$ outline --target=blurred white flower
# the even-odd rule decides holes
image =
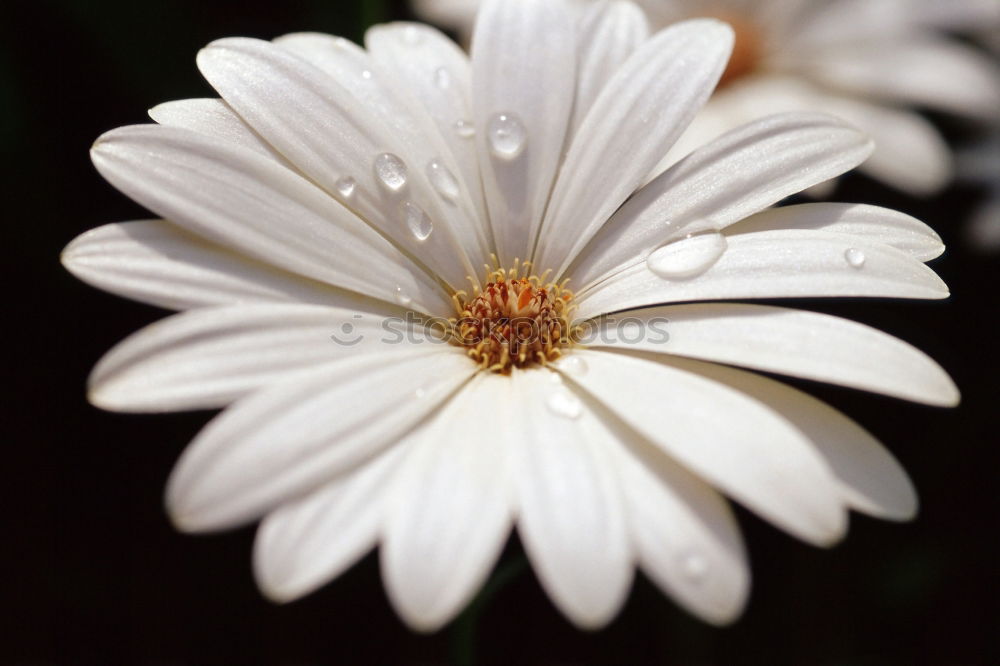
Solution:
[[[932,405],[955,405],[959,394],[945,371],[916,349],[874,329],[832,316],[723,299],[848,296],[939,299],[948,289],[924,263],[944,250],[938,236],[914,218],[873,206],[828,203],[769,209],[775,202],[854,167],[872,151],[867,136],[825,115],[789,113],[755,122],[706,145],[646,185],[650,172],[710,95],[731,51],[732,31],[714,19],[683,22],[651,36],[619,29],[635,10],[617,5],[595,16],[590,39],[580,40],[562,1],[492,0],[482,11],[471,60],[436,30],[413,24],[377,25],[366,34],[366,50],[333,36],[294,33],[269,42],[239,38],[215,41],[198,55],[199,69],[223,98],[173,101],[150,111],[157,124],[117,128],[95,142],[92,161],[110,183],[165,219],[108,225],[89,231],[68,245],[62,260],[75,275],[110,292],[183,311],[122,341],[98,363],[90,380],[90,399],[101,407],[124,412],[224,408],[183,454],[167,486],[167,508],[179,529],[196,532],[226,529],[262,519],[254,552],[254,570],[264,594],[280,602],[300,597],[335,577],[378,543],[386,588],[396,609],[413,627],[431,631],[454,617],[482,584],[515,525],[539,578],[556,605],[580,627],[599,627],[614,616],[626,597],[636,564],[681,605],[711,623],[730,622],[744,606],[749,577],[743,546],[723,492],[807,543],[829,545],[843,537],[849,508],[887,519],[908,519],[917,509],[913,487],[895,460],[873,437],[844,415],[795,389],[735,366],[838,384]],[[444,343],[430,335],[436,330],[463,336]]]
[[[699,16],[714,16],[729,21],[737,33],[734,55],[719,90],[661,166],[665,167],[694,148],[732,128],[771,113],[799,110],[824,111],[845,119],[874,137],[877,150],[860,170],[895,187],[916,195],[931,194],[952,180],[951,151],[935,127],[912,109],[930,109],[976,120],[1000,119],[1000,69],[984,55],[944,33],[972,25],[1000,27],[1000,3],[996,0],[690,0],[638,0],[654,29],[678,20]],[[468,30],[479,0],[413,0],[417,12],[461,32]],[[594,15],[608,11],[603,2],[577,0],[578,22],[584,43],[593,35]],[[645,29],[634,17],[619,28],[638,34]]]

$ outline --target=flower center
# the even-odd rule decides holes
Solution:
[[[560,283],[545,283],[548,271],[539,276],[531,275],[529,262],[515,263],[515,267],[509,270],[501,268],[487,269],[485,287],[474,286],[474,293],[470,296],[464,292],[456,293],[453,298],[458,316],[452,320],[454,341],[467,349],[468,354],[482,369],[508,375],[512,368],[546,364],[559,358],[565,348],[572,344],[570,321],[572,294],[565,286],[567,281]]]
[[[735,40],[733,49],[730,59],[717,87],[719,89],[753,73],[758,67],[763,57],[764,47],[762,36],[756,25],[740,16],[723,12],[717,12],[713,16],[730,24],[734,31]]]

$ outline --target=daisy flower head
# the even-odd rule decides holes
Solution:
[[[1000,68],[980,51],[949,37],[948,32],[974,25],[1000,27],[1000,2],[988,0],[782,0],[637,0],[654,28],[695,16],[714,16],[730,23],[736,32],[734,52],[716,94],[661,166],[665,167],[718,134],[771,113],[799,110],[827,111],[852,123],[874,138],[877,150],[859,169],[866,174],[912,195],[928,195],[947,185],[953,174],[951,150],[936,128],[914,109],[928,109],[978,121],[1000,120]],[[462,32],[468,30],[479,0],[414,0],[418,12]],[[603,0],[576,0],[577,18],[586,33],[590,13],[601,13]]]
[[[436,630],[463,608],[486,578],[514,527],[550,599],[579,627],[601,627],[621,608],[637,565],[682,606],[710,623],[729,623],[744,608],[750,572],[725,494],[807,543],[828,546],[844,536],[849,508],[887,519],[908,519],[917,508],[913,487],[893,457],[856,422],[796,389],[734,366],[837,384],[932,405],[954,405],[959,394],[944,370],[912,346],[873,329],[837,317],[731,299],[848,296],[941,299],[948,289],[924,263],[944,250],[936,234],[914,218],[873,206],[825,203],[771,208],[785,197],[858,166],[873,150],[865,134],[829,116],[803,112],[766,118],[727,133],[655,177],[651,172],[702,106],[726,68],[733,31],[716,19],[689,20],[650,34],[642,11],[628,3],[607,4],[580,32],[567,2],[549,0],[489,0],[481,11],[470,57],[436,30],[417,24],[375,25],[362,47],[324,34],[292,34],[274,40],[222,39],[200,51],[197,65],[221,98],[174,101],[152,109],[153,124],[119,128],[98,138],[91,156],[106,180],[162,218],[108,225],[86,232],[67,247],[62,260],[77,277],[116,294],[181,311],[125,339],[98,363],[90,379],[90,399],[99,407],[123,412],[223,408],[182,455],[167,485],[166,504],[177,527],[190,533],[226,529],[260,520],[253,557],[256,577],[265,595],[283,602],[313,592],[377,545],[387,594],[400,615],[415,629]]]

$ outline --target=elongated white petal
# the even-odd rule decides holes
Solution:
[[[700,19],[680,23],[664,30],[642,44],[611,78],[594,103],[573,139],[552,195],[540,236],[537,259],[540,266],[552,267],[559,276],[568,263],[615,211],[643,182],[708,98],[722,73],[732,48],[733,32],[727,24],[711,19]]]
[[[513,519],[509,482],[510,434],[503,428],[483,428],[483,411],[488,409],[492,418],[503,417],[495,410],[509,407],[514,401],[509,378],[494,374],[478,375],[424,427],[390,489],[391,503],[387,508],[380,554],[386,588],[394,607],[412,628],[433,632],[454,617],[471,600],[491,570],[509,534]]]
[[[577,90],[570,127],[574,133],[607,83],[635,50],[649,35],[649,26],[643,11],[631,1],[614,0],[609,2],[598,2],[589,4],[580,23],[579,53],[578,58]]]
[[[211,136],[257,152],[271,158],[289,168],[295,168],[258,135],[221,99],[201,98],[180,100],[163,103],[149,110],[149,116],[160,125],[183,128]]]
[[[863,204],[835,203],[811,203],[772,208],[747,218],[727,229],[727,235],[784,229],[812,229],[855,236],[896,248],[921,261],[928,261],[937,257],[944,251],[945,247],[937,233],[927,225],[913,217],[891,209]]]
[[[815,61],[805,65],[809,74],[828,85],[867,96],[910,104],[922,105],[963,115],[979,116],[985,119],[994,119],[1000,106],[1000,68],[986,55],[953,40],[930,36],[909,35],[899,40],[885,40],[818,53]]]
[[[743,392],[768,405],[789,421],[807,437],[829,467],[837,481],[841,497],[851,508],[880,518],[892,520],[910,520],[918,510],[916,493],[906,473],[895,459],[873,436],[852,420],[828,405],[798,390],[765,377],[714,364],[688,361],[689,367],[703,375]]]
[[[434,270],[453,286],[463,283],[473,266],[453,232],[455,225],[466,217],[461,214],[464,196],[448,202],[433,190],[425,168],[434,159],[455,171],[447,149],[429,117],[418,108],[405,106],[380,81],[368,54],[352,43],[322,34],[292,35],[275,44],[246,38],[218,39],[199,53],[197,66],[222,97],[261,135],[330,196],[341,202]]]
[[[955,406],[959,399],[958,389],[943,369],[925,354],[908,344],[873,328],[837,317],[793,309],[756,305],[721,303],[666,306],[627,312],[601,321],[598,329],[593,331],[591,346],[628,350],[638,350],[691,357],[852,387],[932,405]],[[625,328],[626,323],[640,334]]]
[[[784,530],[810,543],[827,546],[841,538],[846,529],[846,520],[837,485],[828,466],[812,448],[805,436],[766,404],[697,373],[689,363],[663,356],[640,358],[600,351],[578,350],[574,352],[588,368],[569,377],[678,462]]]
[[[472,46],[472,87],[475,130],[484,188],[496,249],[503,266],[511,265],[514,259],[527,257],[543,216],[565,145],[575,91],[576,39],[572,11],[565,0],[486,0],[480,9]]]
[[[398,250],[356,216],[306,180],[256,152],[185,129],[146,125],[119,128],[100,137],[91,151],[94,163],[105,178],[138,202],[192,232],[258,260],[310,278],[390,301],[402,294],[416,307],[430,313],[448,311],[444,291]]]
[[[645,441],[634,436],[620,438],[630,444],[616,449],[615,463],[625,495],[631,536],[641,568],[667,593],[687,610],[708,622],[725,625],[735,619],[743,609],[750,588],[750,574],[738,527],[726,501],[713,489]]]
[[[632,578],[632,560],[621,488],[611,451],[615,436],[571,390],[554,382],[550,371],[518,371],[511,376],[514,394],[510,439],[515,447],[512,474],[517,501],[519,532],[534,569],[550,598],[574,623],[583,628],[600,628],[614,616],[623,603]]]
[[[265,595],[276,602],[287,602],[308,594],[346,570],[375,545],[382,520],[387,485],[408,447],[402,444],[392,448],[354,470],[336,477],[303,498],[283,505],[266,516],[257,530],[253,555],[253,568],[258,585]]]
[[[292,302],[322,304],[367,309],[377,307],[374,299],[349,292],[252,260],[186,232],[162,219],[103,225],[81,234],[66,247],[61,256],[64,266],[78,278],[103,290],[146,303],[177,310],[216,305],[264,302]]]
[[[92,403],[108,410],[135,412],[155,412],[222,407],[255,390],[280,381],[297,372],[356,354],[394,351],[405,340],[403,331],[408,328],[400,311],[395,319],[354,309],[294,304],[256,304],[194,310],[171,317],[142,329],[114,347],[95,367],[89,379],[89,397]]]
[[[872,151],[871,141],[858,131],[826,115],[811,113],[787,113],[761,119],[727,133],[686,157],[637,192],[614,216],[583,251],[570,274],[577,285],[585,285],[629,264],[645,258],[651,250],[664,242],[706,229],[721,229],[765,208],[792,194],[841,174],[864,160]]]
[[[473,201],[478,217],[461,228],[476,231],[485,239],[490,237],[475,142],[471,98],[471,66],[468,57],[451,39],[429,26],[413,23],[393,23],[373,26],[366,32],[365,40],[369,53],[379,69],[380,75],[403,94],[409,94],[414,103],[421,104],[433,120],[450,149],[458,168],[457,176],[461,178]],[[486,225],[479,229],[477,222]]]
[[[948,288],[932,270],[917,260],[891,247],[843,234],[809,230],[778,230],[731,235],[726,241],[727,248],[713,265],[697,276],[667,280],[650,270],[644,262],[627,269],[579,296],[578,319],[586,319],[605,313],[658,304],[686,301],[759,298],[824,297],[884,297],[930,299],[947,298]],[[678,247],[671,261],[693,265],[702,261],[704,251],[700,242]]]
[[[401,351],[364,355],[333,362],[254,394],[234,404],[213,421],[194,440],[181,457],[167,485],[167,507],[177,527],[188,532],[223,529],[254,520],[289,499],[302,495],[391,445],[428,414],[475,371],[475,365],[454,350],[420,346]]]

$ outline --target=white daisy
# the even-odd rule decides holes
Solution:
[[[980,120],[1000,119],[1000,69],[980,52],[944,35],[945,31],[974,23],[1000,26],[1000,2],[990,0],[764,0],[638,0],[654,27],[694,16],[715,16],[731,23],[737,33],[734,54],[718,92],[663,164],[663,168],[724,131],[769,114],[797,110],[827,111],[852,123],[872,136],[878,149],[860,169],[874,178],[913,194],[929,194],[946,185],[953,175],[950,149],[933,125],[910,108],[926,108]],[[418,12],[460,31],[469,27],[479,0],[413,0]],[[585,35],[592,25],[587,12],[603,12],[590,0],[577,0],[578,17]]]
[[[481,14],[471,59],[434,29],[412,24],[377,25],[366,34],[366,49],[320,34],[293,34],[268,42],[240,38],[215,41],[198,55],[198,66],[221,97],[158,105],[150,114],[159,124],[114,129],[95,142],[92,161],[113,185],[165,219],[101,226],[71,242],[62,259],[74,275],[106,290],[182,312],[133,335],[100,360],[90,380],[91,401],[120,412],[224,408],[185,451],[167,486],[167,509],[179,529],[198,533],[261,521],[253,558],[259,586],[281,602],[309,594],[378,544],[385,584],[395,609],[415,628],[432,631],[453,617],[479,589],[514,526],[551,600],[580,627],[599,627],[613,617],[626,597],[636,564],[683,607],[712,623],[730,622],[743,608],[750,574],[726,494],[809,544],[830,545],[845,533],[848,508],[889,519],[908,519],[917,507],[912,485],[891,455],[854,421],[797,390],[730,365],[838,384],[933,405],[954,405],[959,394],[945,372],[917,349],[871,328],[828,315],[722,300],[814,296],[945,298],[947,287],[924,263],[944,250],[936,234],[909,216],[865,205],[819,204],[769,209],[782,198],[855,167],[872,151],[865,135],[827,116],[795,113],[761,120],[710,143],[643,187],[654,167],[711,93],[732,47],[732,30],[715,20],[694,20],[647,37],[633,6],[617,4],[596,16],[588,38],[575,33],[567,5],[551,0],[490,0]],[[464,339],[440,342],[440,332],[458,328]]]

